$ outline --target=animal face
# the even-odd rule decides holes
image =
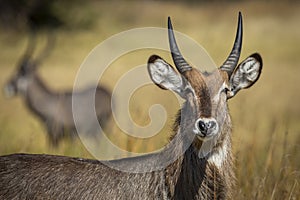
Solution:
[[[48,34],[48,38],[47,43],[45,47],[36,58],[33,58],[33,53],[35,48],[36,38],[35,32],[31,32],[30,35],[27,47],[24,54],[21,58],[17,67],[15,74],[14,73],[6,84],[4,88],[5,95],[8,97],[11,97],[18,94],[22,94],[26,93],[28,85],[32,76],[33,76],[38,66],[40,66],[42,61],[48,56],[54,44],[54,37],[50,34]]]
[[[175,92],[185,99],[187,104],[191,108],[189,113],[182,117],[190,118],[188,121],[193,124],[193,132],[200,141],[207,141],[220,135],[225,125],[226,118],[229,118],[227,104],[227,100],[233,97],[242,89],[251,87],[258,79],[261,73],[262,65],[262,59],[258,53],[253,54],[237,65],[240,54],[242,41],[242,18],[240,13],[239,18],[237,33],[233,48],[229,56],[222,66],[212,72],[202,72],[188,64],[183,57],[180,52],[176,42],[170,18],[168,22],[169,34],[169,40],[172,56],[176,69],[169,64],[163,59],[156,55],[151,56],[148,61],[148,71],[152,81],[162,89],[168,89]]]
[[[193,68],[181,74],[176,71],[173,67],[160,57],[155,55],[150,57],[148,63],[148,71],[153,82],[163,89],[168,89],[173,91],[180,95],[182,98],[186,99],[192,109],[193,108],[196,118],[192,120],[194,123],[194,127],[193,131],[198,138],[203,141],[208,140],[219,134],[225,119],[228,115],[227,100],[234,96],[242,89],[252,86],[258,79],[261,72],[262,62],[260,56],[257,54],[253,54],[246,59],[237,66],[233,73],[229,77],[227,72],[221,69],[217,69],[210,73],[203,73],[198,70]],[[193,99],[188,99],[189,95],[193,97]]]
[[[12,75],[8,82],[6,84],[4,90],[5,94],[7,97],[11,97],[16,95],[18,94],[22,94],[26,93],[27,87],[29,83],[31,76],[34,74],[35,70],[35,62],[30,60],[29,58],[24,58],[20,63],[18,66],[16,73]]]

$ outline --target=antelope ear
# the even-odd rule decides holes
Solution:
[[[230,87],[229,85],[230,90],[228,93],[228,98],[230,98],[236,95],[236,94],[239,90],[251,87],[258,79],[260,76],[262,68],[262,64],[263,65],[261,56],[257,53],[254,53],[239,64],[231,76],[229,81]]]
[[[156,55],[153,55],[149,58],[148,63],[148,70],[150,77],[154,83],[163,89],[167,89],[175,92],[181,96],[184,97],[185,91],[187,87],[185,86],[187,85],[185,79],[179,74],[174,70],[174,68],[160,57]]]

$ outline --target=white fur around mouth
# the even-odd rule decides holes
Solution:
[[[15,92],[13,88],[11,87],[13,86],[7,85],[9,86],[5,86],[4,89],[4,94],[6,98],[10,98],[14,96],[15,94]]]
[[[209,135],[206,135],[206,136],[202,134],[200,130],[197,130],[199,129],[195,126],[193,130],[193,132],[197,137],[199,139],[202,141],[206,141],[211,139],[218,134],[218,128],[215,129],[214,132]]]
[[[207,141],[212,139],[215,135],[203,136],[199,134],[196,134],[196,136],[199,140],[203,141]]]
[[[208,140],[210,137],[211,136],[205,136],[196,128],[194,128],[193,131],[197,138],[201,140],[202,141]]]

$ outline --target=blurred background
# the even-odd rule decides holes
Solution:
[[[242,12],[244,20],[244,34],[241,60],[254,52],[258,52],[262,55],[264,66],[260,79],[251,89],[242,91],[234,98],[229,101],[233,124],[233,140],[237,178],[236,199],[300,199],[300,95],[299,91],[300,59],[300,3],[296,1],[208,1],[138,1],[91,1],[77,0],[73,1],[61,0],[14,0],[10,1],[0,0],[0,89],[16,71],[17,65],[27,46],[29,30],[35,30],[37,34],[37,52],[42,49],[46,39],[45,35],[50,31],[55,35],[55,45],[51,53],[43,62],[38,72],[48,87],[55,91],[62,91],[72,88],[79,67],[90,51],[101,42],[113,35],[133,28],[148,27],[166,27],[166,18],[171,15],[176,30],[190,36],[207,50],[217,65],[221,65],[231,49],[236,29],[238,11]],[[79,140],[64,140],[58,148],[51,148],[48,143],[45,128],[39,119],[29,111],[21,97],[5,98],[3,91],[0,95],[0,155],[21,152],[58,154],[79,157],[92,157]],[[133,94],[130,104],[131,115],[137,124],[144,126],[149,123],[148,109],[154,103],[159,103],[168,108],[168,120],[161,133],[149,139],[141,139],[129,138],[115,126],[108,137],[119,146],[132,152],[145,152],[154,150],[166,144],[170,133],[175,114],[179,106],[173,95],[150,84]],[[144,64],[152,53],[159,54],[154,49],[129,54],[115,61],[107,74],[100,83],[111,90],[122,74],[132,68],[137,63]],[[164,58],[171,63],[170,55],[165,54]]]

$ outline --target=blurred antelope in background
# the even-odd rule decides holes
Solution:
[[[239,90],[252,86],[259,78],[262,67],[262,59],[258,53],[252,54],[238,65],[242,43],[242,17],[239,13],[238,27],[233,49],[221,67],[211,72],[202,72],[188,64],[180,52],[176,43],[170,18],[168,22],[169,43],[172,56],[176,69],[157,55],[151,56],[148,61],[148,70],[152,81],[161,88],[173,91],[180,95],[185,101],[174,124],[172,141],[175,140],[175,146],[168,147],[159,152],[138,157],[110,161],[118,166],[126,166],[134,164],[131,169],[136,172],[148,165],[158,165],[169,157],[177,159],[173,162],[161,169],[140,173],[118,171],[110,168],[99,161],[66,157],[46,155],[39,155],[17,154],[0,157],[0,197],[10,199],[16,197],[22,199],[28,198],[41,199],[141,199],[229,199],[233,198],[232,191],[235,181],[233,169],[233,158],[231,146],[231,122],[227,104],[227,100],[235,96]],[[186,151],[183,146],[187,145]]]
[[[88,130],[88,134],[97,135],[97,124],[92,124],[88,118],[89,112],[94,112],[87,103],[90,96],[95,95],[95,109],[96,115],[103,129],[111,116],[111,93],[105,88],[101,86],[97,86],[95,93],[92,87],[84,89],[80,91],[75,91],[70,90],[66,91],[55,91],[49,88],[37,72],[38,67],[41,66],[41,62],[48,56],[54,45],[54,38],[49,33],[46,46],[38,56],[33,60],[32,56],[35,47],[36,35],[32,32],[30,36],[27,48],[24,54],[20,60],[15,73],[14,73],[5,86],[4,90],[7,97],[11,97],[17,95],[21,96],[29,110],[34,114],[43,122],[46,127],[49,141],[52,146],[57,147],[61,139],[65,137],[74,137],[77,133],[73,119],[72,104],[72,95],[80,101],[82,106],[80,115],[82,115],[81,120],[77,121],[77,127],[80,131],[81,129]]]

